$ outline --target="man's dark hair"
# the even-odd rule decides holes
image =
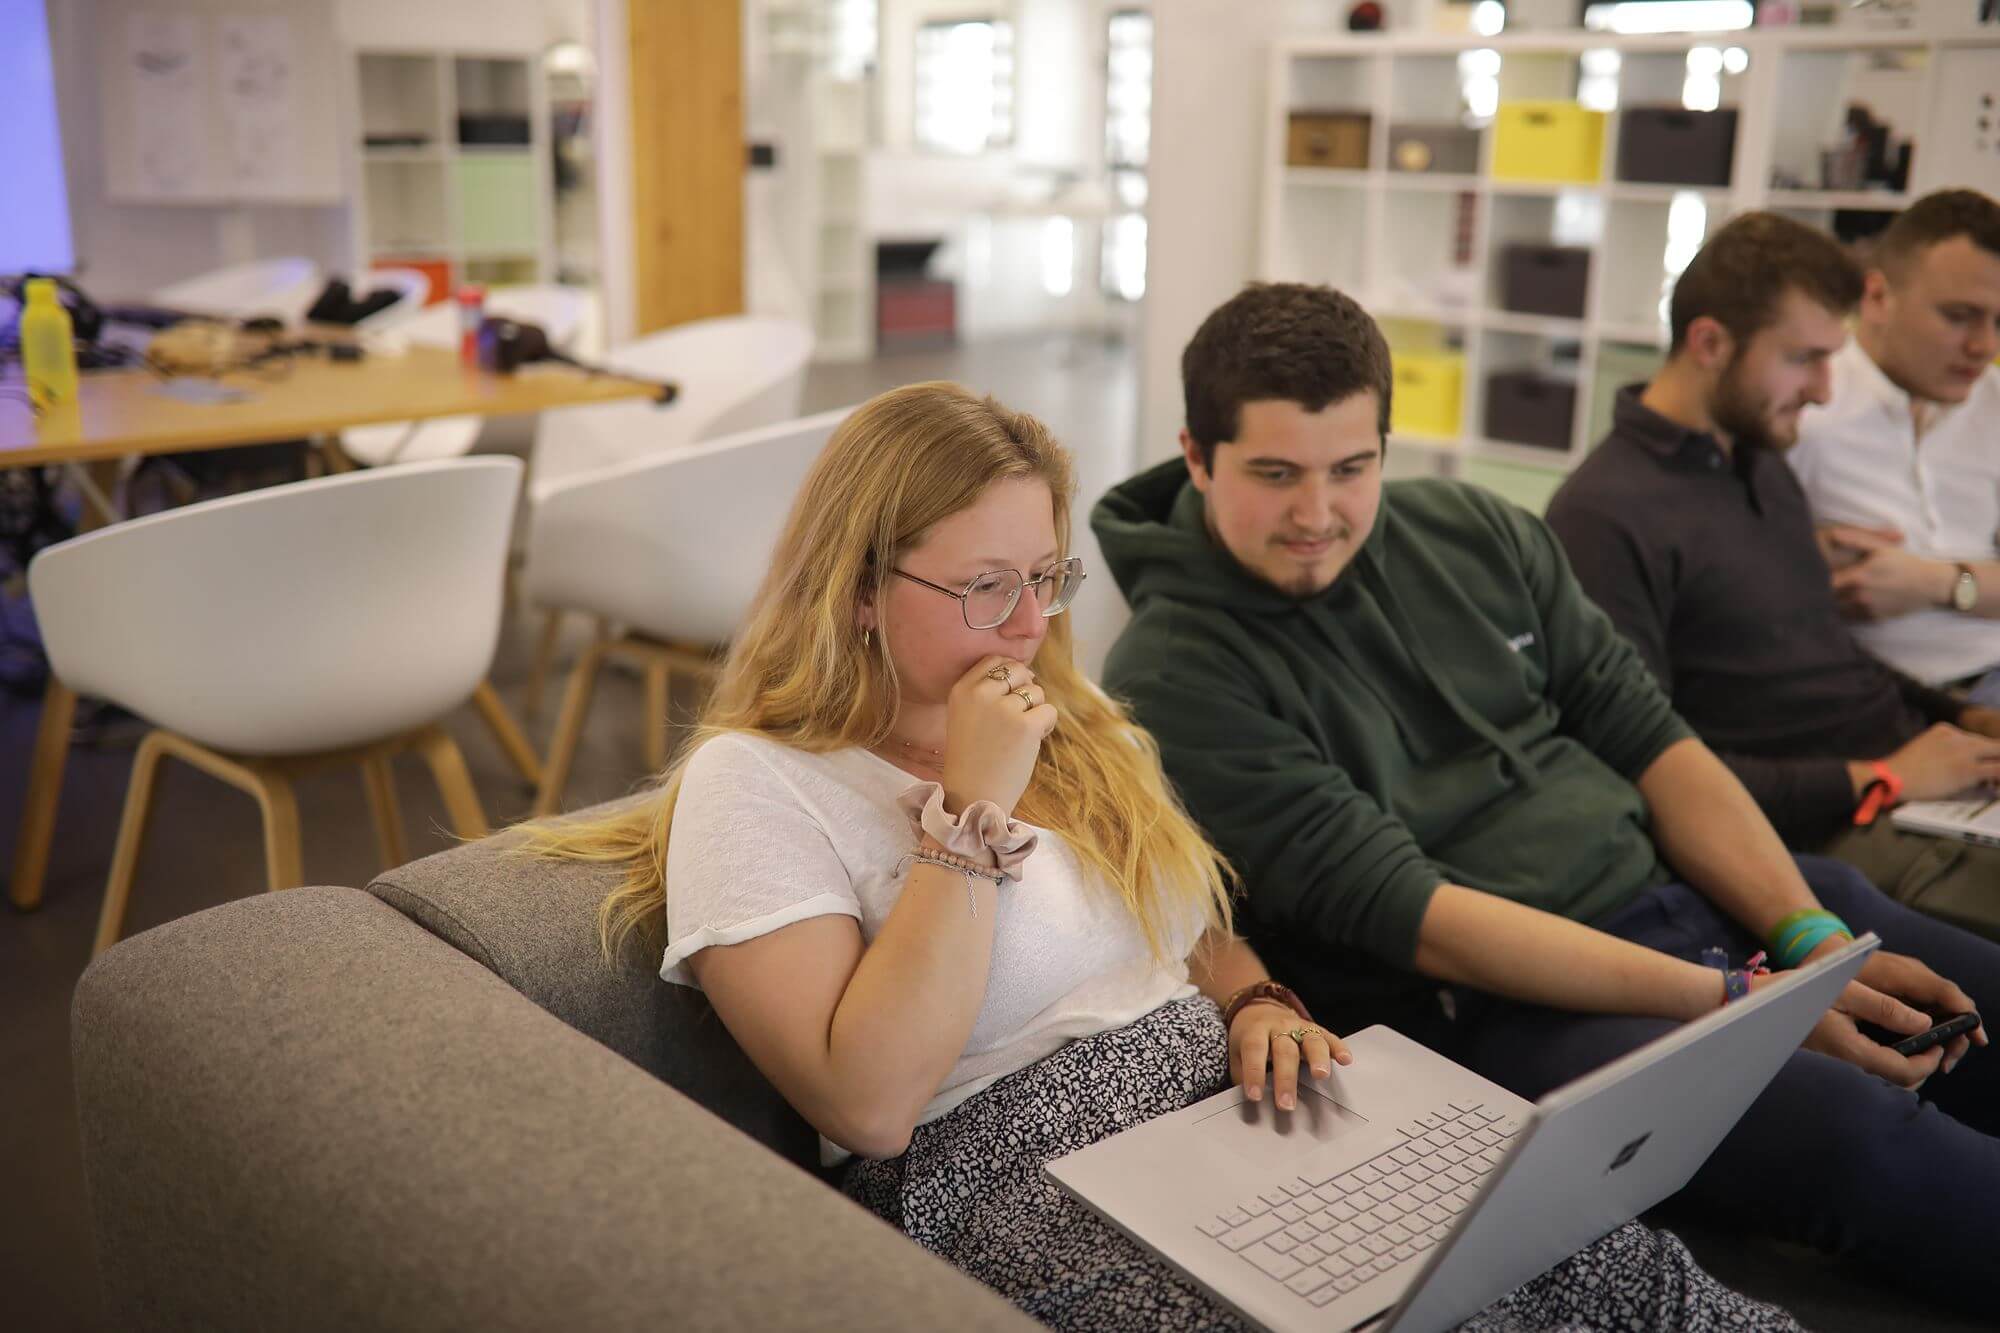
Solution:
[[[1872,266],[1899,277],[1916,258],[1935,244],[1963,235],[1969,237],[1977,247],[2000,257],[2000,203],[1978,191],[1960,189],[1939,191],[1926,195],[1901,212],[1877,239],[1871,258]]]
[[[1795,290],[1836,315],[1845,317],[1859,304],[1863,286],[1861,272],[1840,244],[1826,233],[1772,212],[1749,212],[1735,218],[1708,239],[1676,283],[1670,305],[1671,355],[1684,349],[1689,328],[1698,317],[1715,318],[1730,334],[1740,348],[1776,319],[1784,293]]]
[[[1363,391],[1374,391],[1378,402],[1378,430],[1387,436],[1392,386],[1390,353],[1378,326],[1360,305],[1340,292],[1319,285],[1253,283],[1210,314],[1185,348],[1182,360],[1186,429],[1208,467],[1216,445],[1237,438],[1243,404],[1264,400],[1292,401],[1314,413]]]

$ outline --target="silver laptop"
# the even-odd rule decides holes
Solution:
[[[2000,846],[2000,800],[1984,793],[1953,799],[1912,802],[1897,807],[1890,813],[1893,826],[1904,831],[1992,846]]]
[[[1282,1113],[1233,1089],[1049,1163],[1045,1175],[1254,1323],[1271,1330],[1349,1330],[1373,1323],[1378,1333],[1431,1333],[1451,1327],[1683,1187],[1880,943],[1873,933],[1530,1103],[1383,1026],[1347,1037],[1355,1061],[1320,1082],[1301,1081],[1298,1108]]]

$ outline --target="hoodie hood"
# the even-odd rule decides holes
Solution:
[[[1147,470],[1107,493],[1092,512],[1092,525],[1108,565],[1140,624],[1151,602],[1193,608],[1219,632],[1231,621],[1255,626],[1259,639],[1289,641],[1308,653],[1328,653],[1352,667],[1359,690],[1375,698],[1383,714],[1405,728],[1407,744],[1426,757],[1480,744],[1500,753],[1507,771],[1532,784],[1536,766],[1521,749],[1477,710],[1439,667],[1441,659],[1406,604],[1407,590],[1399,591],[1389,577],[1389,529],[1395,524],[1392,497],[1402,492],[1386,488],[1372,529],[1348,565],[1327,588],[1307,597],[1295,597],[1246,570],[1206,529],[1204,499],[1188,477],[1184,460],[1174,458]],[[1452,625],[1433,625],[1433,635],[1449,644]]]
[[[1185,460],[1177,457],[1153,466],[1108,491],[1091,512],[1091,526],[1110,572],[1135,613],[1156,596],[1197,605],[1225,606],[1236,613],[1291,614],[1305,604],[1334,596],[1346,580],[1346,571],[1322,592],[1301,600],[1246,570],[1207,530],[1204,498],[1189,477]],[[1354,557],[1354,565],[1379,558],[1380,520]]]

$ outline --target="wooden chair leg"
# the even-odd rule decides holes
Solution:
[[[40,905],[78,696],[52,674],[46,686],[17,839],[10,888],[11,902],[20,910],[30,910]]]
[[[255,793],[263,815],[268,891],[277,891],[299,886],[303,883],[302,848],[297,802],[291,779],[267,766],[259,765],[251,769],[257,779]]]
[[[339,434],[331,432],[317,437],[317,451],[331,474],[340,474],[357,470],[357,466],[350,456],[345,453]]]
[[[385,870],[392,869],[405,863],[408,859],[403,823],[396,795],[390,759],[384,755],[365,760],[362,765],[362,773]]]
[[[543,768],[542,782],[533,811],[539,818],[558,813],[581,735],[596,677],[606,656],[606,645],[594,642],[581,654],[569,677],[562,710]]]
[[[540,786],[541,774],[540,761],[532,746],[489,681],[482,681],[473,694],[472,700],[484,722],[494,735],[510,762],[525,781],[532,787]]]
[[[666,765],[668,718],[671,681],[671,664],[663,659],[647,663],[645,670],[645,755],[649,770],[656,774]]]
[[[545,612],[541,634],[531,668],[524,707],[524,716],[532,720],[539,717],[542,703],[553,668],[564,614],[559,610],[551,608]]]
[[[162,733],[154,730],[142,740],[134,759],[92,953],[93,959],[119,940],[154,798],[157,767],[167,748]]]
[[[476,790],[461,752],[455,743],[442,728],[434,724],[417,733],[415,745],[429,765],[444,801],[455,833],[465,840],[475,840],[487,836],[489,826]]]

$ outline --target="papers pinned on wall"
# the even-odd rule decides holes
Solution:
[[[301,60],[301,52],[336,49],[331,0],[291,0],[279,7],[255,8],[240,0],[115,0],[106,7],[104,38],[112,51],[101,86],[103,147],[108,193],[115,202],[212,204],[269,203],[326,204],[342,199],[336,62]]]

